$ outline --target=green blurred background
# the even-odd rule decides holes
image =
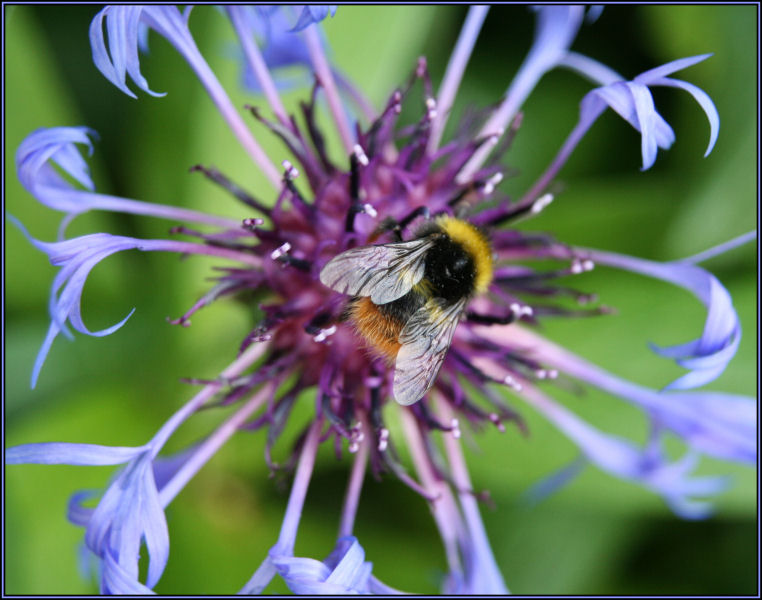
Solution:
[[[676,58],[713,51],[714,57],[675,76],[702,86],[715,101],[723,122],[715,152],[702,159],[710,131],[700,108],[682,90],[656,89],[656,106],[678,134],[673,150],[660,153],[653,169],[640,173],[640,137],[610,110],[598,121],[559,176],[565,191],[543,215],[521,227],[549,231],[566,241],[665,261],[687,256],[756,227],[756,6],[616,6],[606,8],[597,23],[583,27],[573,47],[630,77]],[[56,270],[6,222],[6,444],[48,441],[73,441],[120,445],[141,445],[193,393],[180,377],[212,377],[233,359],[240,340],[253,325],[253,310],[242,303],[223,301],[196,314],[189,329],[169,325],[164,318],[180,316],[208,287],[211,261],[135,252],[115,255],[94,269],[83,296],[83,317],[92,330],[108,326],[137,306],[127,326],[111,337],[56,340],[35,390],[28,389],[33,360],[47,329],[48,292]],[[489,490],[495,506],[481,508],[497,560],[514,594],[753,594],[757,582],[756,471],[706,459],[700,473],[732,473],[736,485],[717,500],[717,515],[706,522],[681,522],[653,494],[589,468],[567,488],[532,508],[520,500],[527,487],[577,456],[573,445],[517,399],[531,436],[485,430],[466,449],[475,487]],[[87,32],[96,7],[6,6],[6,207],[40,239],[53,240],[61,215],[36,203],[17,183],[13,159],[20,141],[36,127],[88,125],[101,134],[90,162],[98,191],[233,216],[247,216],[236,203],[187,168],[196,163],[214,165],[251,190],[269,190],[212,106],[186,64],[165,41],[152,33],[150,55],[141,57],[141,67],[151,87],[167,97],[130,99],[105,80],[91,63]],[[157,590],[161,593],[234,593],[246,581],[276,539],[287,498],[287,481],[267,478],[261,434],[239,433],[168,507],[172,557]],[[618,374],[657,388],[680,375],[680,368],[649,353],[646,343],[679,344],[700,334],[704,314],[699,303],[681,289],[601,267],[572,282],[618,310],[617,315],[583,320],[547,320],[543,333]],[[6,594],[94,593],[98,588],[78,575],[76,555],[83,532],[65,521],[66,498],[77,489],[103,487],[113,469],[17,465],[6,469]],[[378,106],[410,72],[418,55],[427,55],[433,80],[439,82],[466,10],[462,7],[343,7],[325,26],[334,61]],[[391,477],[379,484],[368,477],[355,529],[378,578],[412,592],[435,593],[445,565],[441,544],[425,502]],[[518,197],[546,166],[576,121],[578,102],[590,86],[569,72],[555,71],[544,78],[526,104],[524,124],[505,161],[520,174],[503,182],[500,189]],[[485,106],[498,100],[531,44],[534,18],[525,7],[493,7],[470,62],[451,125],[468,105]],[[706,264],[732,293],[745,333],[737,356],[711,389],[756,394],[756,246],[749,245]],[[349,466],[324,449],[315,470],[296,547],[301,556],[325,557],[333,546]],[[232,53],[233,33],[220,11],[198,6],[189,19],[200,48],[238,105],[265,101],[242,93]],[[643,440],[644,418],[622,401],[590,391],[583,396],[556,395],[599,428]],[[67,230],[70,236],[99,231],[146,237],[164,237],[171,223],[93,212],[78,218]],[[211,430],[222,416],[211,411],[190,420],[169,447],[175,450]],[[277,164],[287,155],[264,129],[251,126]],[[284,94],[293,109],[303,92]],[[285,457],[290,431],[275,453]],[[288,591],[279,580],[268,591]]]

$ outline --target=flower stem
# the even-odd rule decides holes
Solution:
[[[260,257],[238,251],[216,246],[212,246],[190,242],[186,242],[167,240],[141,240],[139,244],[135,245],[135,248],[144,251],[158,251],[175,252],[183,254],[192,254],[213,256],[237,261],[255,267],[262,267],[262,261]]]
[[[238,37],[245,55],[273,111],[280,122],[291,131],[292,125],[288,117],[268,68],[253,38],[252,32],[247,28],[245,16],[241,13],[245,8],[234,6],[228,6],[227,11]]]
[[[241,227],[240,221],[193,210],[174,207],[168,205],[158,204],[114,196],[83,191],[72,191],[67,193],[75,202],[79,197],[84,205],[89,205],[94,209],[157,217],[171,220],[200,223],[208,225],[236,229]]]
[[[443,434],[445,448],[450,462],[453,481],[457,489],[466,524],[469,531],[474,557],[474,563],[478,565],[478,572],[479,584],[482,590],[495,594],[506,594],[510,593],[506,587],[493,555],[476,500],[472,492],[472,486],[462,451],[458,439],[450,433]],[[452,421],[454,415],[449,405],[440,397],[438,405],[442,416],[446,422]]]
[[[490,6],[471,6],[455,47],[448,63],[437,101],[437,114],[431,125],[431,131],[427,146],[427,152],[430,154],[436,151],[442,136],[452,105],[463,75],[485,18]]]
[[[462,523],[460,515],[451,493],[444,482],[438,479],[432,468],[427,455],[419,428],[413,415],[408,409],[402,409],[401,414],[403,429],[406,436],[413,461],[424,488],[437,497],[430,502],[430,507],[444,544],[448,564],[451,571],[462,573],[462,568],[457,543]]]
[[[223,117],[230,127],[235,136],[263,173],[276,189],[281,188],[281,174],[272,163],[236,110],[227,94],[212,70],[194,45],[193,50],[194,58],[188,62],[196,73]]]
[[[322,423],[322,419],[317,419],[312,425],[309,430],[300,456],[286,511],[277,544],[281,553],[288,555],[293,554],[298,525],[301,517],[302,511],[316,456]]]
[[[353,528],[359,502],[360,494],[365,474],[368,454],[368,449],[372,436],[368,433],[363,441],[359,442],[359,446],[352,469],[349,482],[345,496],[341,520],[339,530],[339,537],[352,535]]]

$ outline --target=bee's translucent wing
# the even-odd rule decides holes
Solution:
[[[425,306],[416,311],[406,324],[400,334],[399,339],[401,346],[397,354],[393,390],[395,400],[402,405],[410,405],[419,400],[432,386],[448,351],[457,325],[466,303],[466,298],[448,306],[440,299],[430,299]]]
[[[320,279],[323,284],[338,292],[355,296],[369,296],[374,304],[385,304],[406,295],[423,277],[425,266],[425,255],[433,241],[428,238],[420,238],[412,241],[354,248],[340,254],[327,263],[320,273]]]

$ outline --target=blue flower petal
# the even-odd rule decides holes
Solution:
[[[290,31],[295,32],[301,31],[314,23],[317,23],[323,20],[330,14],[331,18],[336,15],[337,5],[323,5],[321,6],[304,6],[295,25]]]
[[[86,527],[95,509],[82,506],[83,502],[98,496],[101,492],[94,490],[78,491],[70,497],[67,507],[67,519],[73,524],[82,527]]]
[[[90,155],[94,149],[90,137],[97,137],[96,132],[86,127],[57,127],[39,129],[27,136],[18,149],[16,155],[17,174],[24,188],[42,203],[51,208],[75,214],[90,209],[84,202],[74,200],[69,192],[74,189],[49,163],[56,163],[66,173],[90,191],[95,190],[87,164],[77,150],[76,144],[82,144],[87,146]]]
[[[145,452],[147,446],[135,447],[118,447],[89,444],[63,443],[35,443],[7,448],[5,456],[6,464],[60,464],[97,466],[122,464]]]
[[[588,256],[599,263],[625,269],[669,282],[682,287],[694,294],[707,308],[707,316],[701,337],[687,343],[664,348],[652,347],[657,353],[677,360],[678,364],[694,370],[689,376],[682,377],[670,384],[667,389],[686,389],[708,383],[720,375],[737,350],[741,334],[740,324],[729,293],[714,276],[700,267],[686,262],[661,263],[612,253],[584,250]]]
[[[728,480],[721,478],[694,478],[689,475],[696,465],[697,457],[695,451],[689,451],[679,460],[671,462],[662,454],[659,435],[653,436],[646,448],[639,448],[628,440],[599,431],[566,409],[547,398],[530,385],[521,393],[566,435],[577,444],[588,460],[612,475],[635,482],[662,496],[671,508],[681,516],[688,518],[702,518],[708,514],[708,504],[693,504],[693,496],[706,496],[715,494],[725,489]],[[661,431],[662,423],[660,419],[657,432]]]
[[[537,504],[557,492],[568,484],[579,475],[588,462],[584,457],[579,457],[567,465],[559,469],[536,483],[528,490],[523,495],[524,499],[531,505]]]
[[[162,96],[166,94],[153,92],[149,87],[139,68],[138,48],[141,40],[146,35],[140,33],[140,20],[144,7],[133,5],[131,6],[107,6],[96,15],[91,23],[89,33],[94,63],[104,76],[123,92],[133,98],[138,98],[126,85],[126,77],[128,73],[134,83],[142,90],[154,96]],[[108,50],[106,44],[103,28],[104,17],[108,33]]]
[[[644,72],[634,78],[633,81],[644,84],[649,85],[658,80],[666,76],[701,62],[712,56],[709,52],[708,54],[698,55],[674,60]]]
[[[713,102],[705,92],[693,84],[665,77],[674,72],[700,62],[711,55],[702,55],[677,60],[642,73],[629,82],[617,81],[590,91],[583,99],[580,106],[580,121],[597,118],[601,110],[601,105],[595,99],[601,100],[628,121],[641,135],[643,165],[641,170],[646,170],[654,164],[658,148],[667,149],[671,146],[675,138],[674,132],[655,108],[649,86],[658,85],[680,88],[689,92],[703,109],[710,123],[710,141],[705,156],[709,154],[714,146],[719,130],[719,116]]]
[[[372,577],[372,564],[364,560],[364,551],[355,537],[348,536],[338,540],[337,545],[328,557],[323,562],[309,558],[296,557],[282,552],[277,545],[270,551],[268,559],[257,571],[244,589],[247,593],[255,590],[260,591],[271,579],[272,573],[267,567],[272,566],[295,594],[313,594],[400,593],[399,591],[384,584]]]
[[[154,595],[154,591],[129,574],[109,552],[104,557],[102,569],[103,588],[102,592],[106,594],[125,595]]]
[[[169,536],[163,509],[158,499],[158,493],[153,475],[150,452],[146,452],[134,460],[121,471],[106,491],[89,520],[85,537],[88,547],[104,561],[106,571],[110,560],[118,566],[118,580],[122,586],[127,579],[137,585],[143,585],[138,582],[138,562],[141,539],[145,539],[149,554],[147,586],[152,588],[159,579],[166,565],[169,551]]]
[[[708,94],[693,84],[684,81],[667,78],[661,78],[651,84],[657,86],[676,87],[684,90],[690,93],[703,110],[706,115],[710,125],[710,137],[704,157],[709,155],[713,149],[718,137],[720,122],[719,115],[715,105]]]

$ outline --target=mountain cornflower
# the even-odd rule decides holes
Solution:
[[[498,104],[446,132],[459,86],[489,8],[471,6],[439,87],[434,84],[423,56],[377,108],[333,65],[320,21],[342,15],[332,7],[228,7],[221,9],[239,43],[245,82],[265,95],[265,105],[236,107],[191,34],[190,21],[207,18],[202,9],[131,5],[106,7],[93,18],[89,33],[95,67],[124,94],[162,96],[160,84],[142,75],[148,34],[166,39],[189,65],[238,143],[271,187],[245,191],[223,165],[192,167],[241,203],[238,218],[98,192],[84,156],[96,152],[97,133],[83,125],[33,130],[16,151],[17,178],[37,201],[64,214],[56,241],[41,241],[12,215],[7,218],[58,268],[49,299],[50,325],[31,371],[32,388],[45,376],[44,364],[59,335],[117,336],[138,307],[112,326],[94,332],[84,322],[81,307],[83,288],[93,267],[125,249],[215,258],[214,282],[173,324],[187,327],[203,307],[240,297],[257,304],[260,319],[230,349],[230,365],[218,374],[201,374],[188,382],[199,388],[177,412],[170,412],[150,440],[119,439],[113,446],[72,441],[27,444],[6,449],[6,464],[119,465],[105,490],[73,494],[68,509],[68,520],[84,529],[85,552],[95,561],[101,593],[150,594],[161,579],[172,553],[166,507],[236,433],[264,430],[266,463],[273,470],[294,469],[281,529],[268,554],[252,560],[250,577],[233,584],[242,593],[261,593],[278,576],[297,594],[398,593],[394,575],[373,572],[374,549],[358,538],[354,524],[368,467],[376,477],[398,478],[428,504],[443,545],[447,571],[440,580],[441,592],[455,594],[505,594],[509,590],[491,550],[491,540],[511,532],[487,532],[480,514],[478,484],[469,474],[461,437],[486,428],[529,434],[522,402],[541,414],[579,449],[579,458],[535,489],[542,496],[554,491],[587,464],[653,492],[678,516],[697,520],[711,514],[711,498],[728,487],[727,477],[695,473],[701,455],[752,465],[756,463],[756,399],[697,388],[718,378],[737,351],[742,328],[727,289],[698,263],[756,238],[754,231],[692,257],[664,263],[565,243],[549,233],[516,226],[562,201],[553,185],[570,156],[609,107],[635,129],[646,171],[675,140],[674,130],[657,111],[651,91],[657,87],[679,88],[695,99],[708,122],[707,156],[719,138],[720,118],[709,95],[683,78],[709,54],[676,59],[628,79],[596,60],[570,50],[589,12],[582,6],[535,7],[535,39]],[[351,248],[409,240],[442,214],[468,221],[489,238],[491,271],[487,293],[468,299],[431,390],[407,407],[393,398],[395,364],[370,351],[347,317],[348,297],[321,284],[320,272],[332,258]],[[625,270],[673,284],[693,296],[707,309],[703,329],[695,340],[652,349],[688,371],[660,390],[631,382],[590,363],[541,334],[541,325],[549,317],[580,319],[612,312],[591,294],[577,290],[575,279],[597,266]],[[571,69],[593,84],[579,102],[578,124],[559,135],[557,155],[526,189],[503,193],[507,149],[521,130],[523,108],[543,76],[556,68]],[[333,547],[316,557],[302,555],[295,544],[320,445],[327,444],[349,471],[343,502],[335,501],[339,527]],[[649,425],[644,443],[596,428],[553,397],[566,387],[597,388],[640,409]],[[169,236],[149,239],[105,233],[65,237],[77,216],[96,210],[171,221]],[[168,452],[168,441],[201,412],[226,414],[203,437],[179,452]],[[296,116],[282,102],[281,68],[307,73],[311,84]],[[301,427],[285,465],[277,465],[272,451],[287,428]],[[256,138],[270,132],[283,141],[282,155],[273,160]],[[683,442],[679,456],[664,446],[676,438]]]

